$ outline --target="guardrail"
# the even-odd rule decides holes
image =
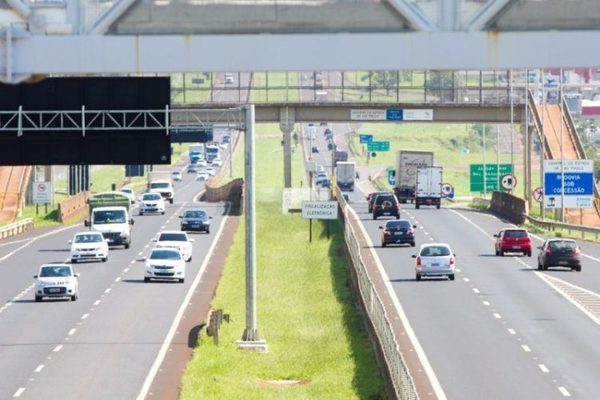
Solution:
[[[403,400],[412,400],[419,399],[413,379],[403,357],[391,323],[382,299],[377,290],[366,266],[365,257],[365,247],[361,245],[358,238],[363,236],[358,227],[359,221],[355,214],[348,211],[349,207],[341,192],[336,187],[336,194],[343,217],[345,241],[351,258],[355,273],[359,294],[380,346],[396,398]]]
[[[30,230],[33,229],[33,218],[27,218],[20,221],[15,222],[0,228],[0,239],[11,237]]]
[[[583,240],[586,233],[594,236],[595,240],[599,240],[600,236],[600,228],[596,227],[570,224],[553,221],[547,221],[538,219],[528,215],[524,215],[526,221],[535,226],[546,230],[554,232],[559,231],[566,231],[569,236],[573,235],[573,233],[580,233]]]

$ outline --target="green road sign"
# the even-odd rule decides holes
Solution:
[[[390,149],[390,142],[388,141],[372,141],[367,144],[367,150],[370,151],[389,151]]]
[[[499,164],[499,172],[497,164],[486,164],[485,173],[485,192],[503,190],[499,182],[500,178],[505,175],[513,173],[511,164]],[[484,192],[484,179],[483,170],[484,172],[483,164],[470,164],[470,192]]]

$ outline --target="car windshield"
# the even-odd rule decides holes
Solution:
[[[126,218],[125,211],[121,210],[113,210],[109,211],[96,211],[93,213],[94,217],[93,221],[95,225],[96,224],[126,223]]]
[[[184,218],[193,218],[204,219],[206,218],[206,214],[204,211],[200,210],[189,210],[184,213]]]
[[[180,254],[178,251],[163,249],[165,250],[153,250],[151,254],[150,259],[155,260],[180,260],[181,258]]]
[[[143,199],[144,200],[158,200],[162,197],[160,195],[156,193],[151,193],[153,194],[144,194]]]
[[[527,231],[523,230],[507,230],[504,235],[505,237],[510,238],[519,238],[528,237]]]
[[[128,194],[133,194],[133,190],[129,188],[122,188],[121,191]]]
[[[167,182],[154,182],[156,183],[151,183],[150,186],[151,189],[160,188],[167,188],[169,187],[169,183]]]
[[[46,266],[41,269],[39,276],[42,277],[70,277],[71,275],[71,271],[69,267],[65,266]]]
[[[162,233],[159,237],[158,241],[187,241],[187,238],[185,233]]]
[[[80,235],[76,235],[74,243],[92,243],[100,242],[104,241],[102,235],[94,234],[84,234]]]
[[[410,221],[406,220],[398,220],[394,221],[388,221],[386,224],[386,228],[394,229],[403,228],[411,228],[411,224]]]
[[[570,250],[575,250],[577,246],[575,242],[573,241],[550,241],[549,246],[552,251],[557,250],[569,249]]]
[[[450,251],[448,247],[442,246],[429,246],[424,248],[423,248],[420,255],[423,256],[431,257],[444,256],[448,256],[450,255]]]

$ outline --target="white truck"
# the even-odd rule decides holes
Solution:
[[[419,168],[418,167],[416,177],[416,185],[415,208],[419,209],[421,205],[426,205],[435,206],[439,209],[441,205],[443,174],[443,168],[435,166]]]
[[[414,202],[415,198],[416,177],[418,168],[429,167],[433,166],[434,153],[430,151],[406,150],[399,150],[396,155],[395,182],[394,193],[400,203]]]
[[[170,204],[173,204],[174,198],[174,190],[173,185],[172,176],[171,172],[165,171],[152,171],[148,173],[148,185],[147,187],[148,191],[152,191],[160,193],[163,199],[168,200]]]
[[[345,191],[354,191],[355,173],[355,162],[343,161],[338,161],[336,167],[335,171],[336,177],[336,183],[340,190]]]
[[[129,210],[131,202],[128,196],[124,193],[114,191],[99,193],[89,197],[88,201],[90,218],[84,221],[84,225],[94,231],[101,232],[109,246],[123,245],[127,250],[130,246],[131,242],[133,220],[130,215]]]

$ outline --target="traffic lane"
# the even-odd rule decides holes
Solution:
[[[154,236],[159,227],[168,216],[156,216],[146,218],[142,224],[134,225],[134,239],[130,250],[118,249],[110,250],[108,263],[84,263],[75,265],[75,270],[83,274],[79,280],[80,297],[77,302],[55,301],[47,301],[40,303],[33,303],[33,275],[37,273],[40,265],[50,261],[65,261],[68,257],[68,242],[75,230],[67,230],[43,238],[37,241],[28,249],[19,253],[19,268],[4,269],[8,272],[0,283],[3,293],[8,293],[7,285],[17,293],[0,315],[0,326],[2,351],[6,357],[0,358],[0,374],[5,377],[11,377],[10,382],[22,382],[21,378],[38,366],[38,362],[43,362],[43,358],[38,357],[39,349],[43,348],[46,354],[52,351],[54,344],[60,342],[67,334],[71,326],[85,314],[85,310],[89,308],[93,298],[98,297],[115,278],[122,266],[135,256]],[[22,360],[11,363],[14,346],[19,349],[18,355]],[[15,392],[8,388],[8,392],[0,392],[0,398],[8,398]],[[168,208],[168,214],[178,209],[174,206]],[[55,254],[48,258],[48,253]]]
[[[411,256],[422,242],[441,241],[421,220],[416,238],[417,248],[380,248],[375,244],[376,251],[384,266],[399,299],[448,397],[466,399],[495,398],[529,398],[536,395],[545,398],[559,398],[557,390],[539,371],[536,366],[510,336],[503,325],[481,301],[467,282],[461,279],[461,273],[457,273],[457,280],[453,282],[439,279],[416,282],[414,275],[414,260]],[[361,217],[373,242],[378,244],[380,231],[377,227],[378,222],[371,219],[365,208]],[[468,254],[465,248],[449,241],[457,255],[460,270],[469,262],[461,254]],[[457,368],[456,360],[469,360]],[[477,386],[472,382],[484,382]],[[455,231],[453,237],[461,236]],[[412,213],[406,209],[406,214]]]
[[[544,271],[544,273],[599,294],[600,294],[600,244],[578,240],[582,253],[581,258],[582,268],[582,272],[575,272],[565,268],[554,268]],[[502,228],[518,227],[503,219],[493,215],[479,212],[460,210],[454,210],[459,214],[481,228],[489,236],[489,250],[490,254],[494,254],[494,241],[493,234],[497,234]],[[532,234],[533,249],[531,258],[525,257],[520,259],[532,268],[537,268],[537,256],[540,251],[537,247],[543,243],[543,238],[536,235]]]
[[[64,347],[49,361],[43,371],[35,375],[35,381],[27,385],[27,398],[63,399],[68,398],[102,399],[113,398],[136,398],[181,304],[201,267],[213,241],[217,239],[215,233],[207,235],[194,235],[196,239],[193,248],[193,261],[186,264],[186,280],[183,284],[165,281],[143,282],[144,262],[137,262],[122,274],[122,278],[111,286],[111,292],[99,298],[100,302],[89,311],[89,316],[79,325],[75,325],[76,332],[64,343]],[[215,229],[223,222],[225,208],[223,204],[200,204],[213,218]],[[176,229],[177,221],[171,221],[166,229]],[[72,396],[79,392],[82,396]],[[80,368],[87,363],[86,368]]]
[[[450,210],[434,210],[420,209],[411,212],[424,227],[434,227],[432,239],[449,241],[457,255],[457,264],[461,271],[462,279],[466,278],[475,295],[481,300],[481,304],[492,313],[498,314],[507,331],[511,329],[519,346],[526,346],[542,374],[550,377],[556,391],[561,387],[573,395],[583,398],[591,398],[600,391],[600,386],[594,376],[598,358],[600,354],[600,334],[595,323],[563,297],[558,294],[538,277],[543,274],[529,268],[526,262],[532,260],[527,257],[496,257],[489,249],[489,238],[479,230]],[[541,371],[540,363],[550,372]]]

